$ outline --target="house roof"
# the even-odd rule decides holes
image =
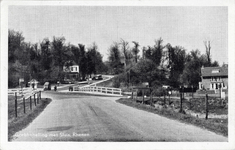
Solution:
[[[73,61],[66,61],[64,64],[64,66],[67,66],[78,65],[74,62],[76,61],[71,60]]]
[[[212,76],[210,77],[219,76],[228,76],[228,67],[222,66],[224,67],[207,67],[201,68],[201,74],[203,77],[207,77]]]
[[[39,83],[36,79],[33,79],[27,83],[37,83],[35,84]]]

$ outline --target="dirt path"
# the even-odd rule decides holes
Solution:
[[[50,105],[25,129],[19,132],[14,135],[14,141],[173,141],[202,141],[200,142],[209,141],[226,141],[229,140],[225,137],[203,129],[159,116],[155,114],[147,112],[123,105],[115,102],[115,100],[119,98],[111,97],[106,97],[84,96],[74,95],[56,94],[42,93],[43,97],[49,97],[53,99]]]

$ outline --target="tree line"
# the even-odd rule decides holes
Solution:
[[[53,37],[52,41],[49,40],[49,38],[45,38],[40,42],[32,44],[32,43],[24,41],[24,37],[22,33],[14,30],[9,30],[8,33],[8,88],[19,86],[19,78],[24,78],[26,84],[30,79],[37,79],[41,84],[47,81],[54,82],[63,80],[65,74],[63,71],[63,67],[65,66],[69,67],[71,64],[75,63],[79,65],[80,77],[84,80],[86,76],[93,74],[102,73],[107,71],[106,65],[103,63],[102,56],[98,50],[98,47],[96,43],[92,43],[87,49],[84,44],[73,45],[69,43],[65,43],[65,37]]]
[[[53,37],[51,41],[47,38],[44,38],[41,42],[35,43],[25,42],[22,32],[10,30],[8,32],[8,87],[15,87],[19,85],[19,78],[24,78],[26,82],[33,78],[37,79],[41,83],[48,81],[54,82],[63,80],[65,76],[63,69],[64,65],[68,67],[75,62],[75,63],[79,65],[80,77],[84,80],[88,75],[101,73],[118,75],[115,78],[114,83],[115,87],[137,85],[147,81],[150,87],[156,87],[164,85],[169,85],[174,88],[178,88],[182,85],[185,85],[197,87],[200,80],[201,71],[200,70],[202,66],[208,67],[211,66],[219,66],[217,61],[212,62],[210,53],[211,49],[210,41],[204,43],[206,50],[206,54],[201,54],[198,49],[192,50],[188,53],[184,47],[180,46],[172,46],[170,43],[164,44],[162,38],[155,40],[153,45],[143,46],[140,48],[141,45],[136,41],[129,42],[122,39],[119,41],[113,42],[108,49],[108,60],[104,62],[103,57],[98,50],[98,46],[95,42],[86,48],[86,46],[80,43],[76,45],[65,43],[65,37]],[[142,51],[142,56],[140,56],[140,51]]]
[[[137,41],[132,41],[134,46],[130,48],[130,43],[122,39],[118,42],[114,42],[109,49],[109,55],[108,60],[110,68],[109,70],[114,74],[120,74],[114,81],[116,87],[120,87],[122,83],[123,86],[138,85],[144,82],[148,82],[150,87],[160,87],[163,85],[168,85],[174,88],[178,88],[182,86],[198,87],[198,84],[201,80],[201,66],[212,67],[219,66],[217,61],[212,62],[211,57],[210,51],[211,49],[210,42],[204,42],[206,49],[206,53],[202,55],[198,49],[192,50],[188,53],[184,47],[180,46],[173,46],[169,43],[163,45],[163,40],[164,39],[160,38],[154,41],[154,45],[150,46],[143,46],[141,50],[140,45]],[[142,49],[142,57],[140,57],[139,53]]]

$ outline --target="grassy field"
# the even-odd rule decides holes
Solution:
[[[15,133],[23,129],[24,128],[38,116],[51,101],[51,99],[41,99],[37,105],[35,106],[33,98],[32,99],[32,110],[30,110],[30,100],[28,99],[26,99],[25,103],[26,113],[24,113],[23,102],[23,101],[18,99],[17,115],[17,119],[15,116],[15,97],[13,96],[9,96],[8,99],[8,140],[10,141]],[[20,98],[22,97],[17,97]]]
[[[139,109],[154,113],[162,116],[181,121],[182,122],[192,124],[209,130],[225,136],[228,136],[228,119],[212,118],[208,118],[207,120],[203,118],[198,118],[194,116],[184,113],[180,113],[179,110],[179,100],[175,99],[171,99],[171,105],[169,105],[169,101],[166,101],[167,105],[163,105],[163,99],[154,99],[155,103],[159,103],[157,104],[162,107],[155,107],[137,102],[134,100],[126,98],[122,98],[118,100],[117,101],[117,102],[133,107]],[[197,100],[194,100],[194,102],[191,102],[191,108],[199,111],[203,111],[204,107],[201,106],[203,105],[197,105],[199,100],[203,101],[201,99]],[[213,110],[217,113],[219,114],[223,114],[227,113],[227,108],[223,108],[216,111],[217,106],[212,105],[214,106],[210,106],[210,108],[209,112]],[[190,105],[186,102],[184,102],[183,108],[186,109]],[[173,105],[174,103],[174,107],[172,107]],[[137,100],[140,101],[141,99]],[[147,103],[147,98],[146,101]]]

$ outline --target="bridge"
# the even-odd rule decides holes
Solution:
[[[88,83],[88,84],[84,86],[76,85],[72,85],[73,89],[72,91],[64,90],[60,92],[67,92],[71,93],[69,92],[76,93],[82,93],[95,95],[112,96],[123,96],[122,94],[122,90],[120,88],[106,87],[97,86],[98,84],[112,79],[115,76],[103,75],[105,79],[89,84],[89,80]]]

